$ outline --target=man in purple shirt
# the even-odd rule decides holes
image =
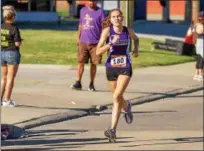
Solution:
[[[94,82],[95,77],[96,73],[96,65],[101,63],[101,61],[102,57],[98,56],[96,56],[96,47],[101,35],[102,28],[101,24],[105,17],[105,13],[103,9],[97,7],[96,2],[96,0],[89,0],[87,6],[82,8],[80,12],[80,17],[78,31],[78,37],[77,42],[78,48],[77,59],[78,57],[77,77],[77,81],[72,85],[71,86],[72,89],[81,90],[82,86],[81,81],[84,70],[84,64],[89,62],[89,58],[91,63],[90,68],[90,80],[89,91],[95,91]]]

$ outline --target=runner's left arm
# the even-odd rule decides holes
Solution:
[[[134,30],[129,28],[128,31],[131,38],[134,42],[134,46],[133,55],[135,57],[139,56],[138,55],[139,41],[139,39],[136,35],[134,31]]]

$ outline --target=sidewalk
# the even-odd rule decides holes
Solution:
[[[112,101],[112,96],[109,90],[105,74],[105,67],[99,67],[96,79],[95,86],[97,90],[96,92],[88,92],[89,78],[89,70],[85,70],[82,83],[83,87],[83,91],[76,91],[69,88],[71,84],[75,81],[76,70],[74,68],[67,66],[61,66],[21,65],[16,79],[16,83],[13,92],[13,98],[16,102],[18,106],[14,108],[1,108],[1,123],[13,124],[27,128],[38,126],[45,124],[58,122],[61,121],[89,115],[91,111],[104,105],[110,105]],[[157,99],[166,97],[171,94],[175,95],[180,93],[194,91],[203,89],[203,82],[193,81],[192,79],[194,72],[194,61],[193,63],[189,63],[170,66],[162,67],[153,67],[136,69],[133,74],[133,76],[125,94],[125,98],[131,100],[135,104],[145,103],[144,101],[148,102]]]

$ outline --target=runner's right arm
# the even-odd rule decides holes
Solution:
[[[110,32],[110,27],[108,27],[104,29],[103,28],[102,32],[99,42],[97,46],[96,53],[96,55],[101,55],[107,51],[109,50],[111,45],[109,44],[103,45],[105,44]]]

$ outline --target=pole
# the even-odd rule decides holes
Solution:
[[[125,23],[125,24],[128,28],[129,23],[128,25],[128,20],[129,16],[128,18],[129,14],[129,10],[128,6],[129,2],[130,1],[126,0],[125,8],[126,7],[125,9],[126,11],[125,15],[126,14],[125,20],[126,18]]]
[[[129,0],[128,3],[128,27],[132,27],[131,28],[133,27],[134,15],[134,0]]]
[[[120,3],[120,8],[123,13],[124,18],[123,23],[126,27],[132,28],[133,27],[134,13],[134,0],[121,0]],[[130,52],[132,47],[130,43],[130,50],[129,50]]]
[[[192,0],[186,0],[185,5],[185,20],[187,21],[191,21],[192,12],[191,7],[192,9]]]
[[[195,23],[197,20],[197,19],[199,11],[200,2],[197,0],[192,0],[192,19]]]
[[[166,1],[166,5],[167,6],[163,7],[163,21],[165,22],[169,22],[170,21],[169,10],[170,4],[170,0],[166,0],[165,3]]]
[[[124,25],[128,27],[132,27],[134,18],[134,0],[121,0],[120,3],[120,8],[123,13],[124,18],[123,23]]]

